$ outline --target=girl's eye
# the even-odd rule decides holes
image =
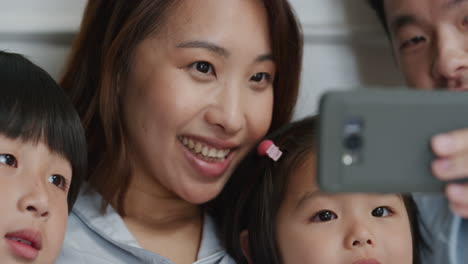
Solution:
[[[56,186],[61,189],[66,190],[68,188],[68,184],[66,178],[60,175],[51,175],[50,177],[49,175],[48,181]]]
[[[377,217],[384,217],[392,215],[393,213],[389,208],[385,207],[376,207],[372,212],[372,216]]]
[[[325,222],[333,220],[338,218],[337,216],[334,212],[327,210],[323,210],[325,211],[321,211],[315,214],[312,219],[312,222]]]
[[[416,36],[406,41],[401,44],[400,49],[403,49],[408,48],[412,46],[414,46],[418,44],[426,41],[426,38],[423,36]]]
[[[14,155],[8,154],[0,154],[0,162],[7,165],[12,167],[17,168],[17,160]]]
[[[250,81],[259,82],[264,81],[262,80],[266,80],[269,81],[270,79],[270,74],[263,72],[259,73],[257,73],[253,75],[250,79]]]
[[[191,68],[193,68],[197,71],[204,74],[213,73],[214,73],[214,69],[212,65],[212,64],[209,63],[205,61],[198,61],[200,62],[195,62],[190,65]]]

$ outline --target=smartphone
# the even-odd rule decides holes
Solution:
[[[405,89],[362,89],[354,91],[335,91],[324,94],[320,99],[319,114],[317,173],[318,184],[321,190],[333,192],[380,192],[389,193],[412,192],[442,192],[447,182],[438,181],[431,172],[430,162],[436,157],[431,151],[430,138],[437,134],[459,129],[468,128],[468,92],[438,91],[420,91]]]

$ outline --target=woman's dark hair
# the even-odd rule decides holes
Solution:
[[[286,193],[289,175],[305,163],[315,150],[316,127],[317,117],[309,117],[287,125],[265,138],[271,139],[283,153],[280,159],[275,162],[269,158],[260,156],[254,150],[245,158],[233,175],[218,199],[218,203],[211,208],[216,216],[217,224],[221,232],[221,238],[229,254],[234,258],[237,263],[248,263],[241,249],[240,235],[243,230],[249,230],[250,260],[255,263],[281,264],[282,260],[278,246],[275,231],[277,215]],[[419,230],[417,209],[411,195],[402,195],[409,217],[413,240],[413,263],[420,263],[419,248],[424,243]]]
[[[130,163],[128,162],[125,129],[123,124],[121,94],[125,87],[130,67],[134,63],[133,59],[136,48],[143,40],[159,31],[170,12],[180,4],[182,0],[94,0],[88,2],[81,25],[81,29],[73,46],[71,55],[61,85],[71,97],[83,122],[86,132],[89,150],[89,163],[88,179],[91,185],[103,196],[105,206],[112,201],[120,215],[125,215],[123,203],[130,181]],[[289,121],[292,115],[298,93],[301,65],[303,41],[299,25],[287,0],[264,0],[268,18],[273,57],[278,70],[274,82],[274,102],[271,129],[275,129]]]
[[[0,87],[1,91],[0,102],[0,134],[12,139],[20,139],[26,142],[44,142],[50,150],[62,156],[72,165],[72,178],[68,195],[68,209],[70,213],[76,199],[86,171],[87,158],[86,143],[84,131],[77,113],[68,97],[48,73],[21,55],[0,51]]]

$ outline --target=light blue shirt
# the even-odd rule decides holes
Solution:
[[[450,209],[446,198],[442,195],[432,195],[415,194],[414,197],[419,210],[423,227],[421,231],[425,240],[431,248],[431,252],[423,252],[422,257],[422,264],[464,264],[468,263],[467,258],[467,247],[468,233],[467,220],[453,214]]]
[[[127,228],[119,214],[115,212],[111,206],[108,206],[104,215],[100,211],[102,199],[98,193],[85,186],[80,194],[70,215],[68,221],[67,230],[62,250],[56,263],[61,264],[125,264],[129,263],[134,264],[172,264],[172,262],[165,257],[141,248],[136,240]],[[198,254],[197,261],[193,264],[233,264],[235,263],[221,246],[220,242],[218,239],[214,223],[208,215],[204,215],[204,219],[201,244]]]

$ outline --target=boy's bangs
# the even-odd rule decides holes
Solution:
[[[4,76],[5,72],[0,73],[1,92],[0,99],[0,133],[10,138],[15,139],[20,138],[24,141],[37,143],[41,140],[48,146],[50,150],[64,156],[71,164],[80,163],[81,157],[76,153],[83,153],[85,143],[80,122],[69,102],[66,96],[53,80],[47,80],[36,73],[25,76],[22,69],[23,76],[15,76],[14,72],[8,76]]]
[[[86,154],[86,142],[81,122],[69,99],[64,92],[49,75],[49,74],[20,55],[16,54],[4,55],[0,52],[0,105],[0,133],[11,139],[20,139],[26,142],[38,143],[40,141],[47,145],[51,151],[60,155],[70,162],[74,179],[79,183],[86,172],[87,159]],[[75,194],[68,198],[73,203]],[[72,189],[75,187],[72,180]]]

